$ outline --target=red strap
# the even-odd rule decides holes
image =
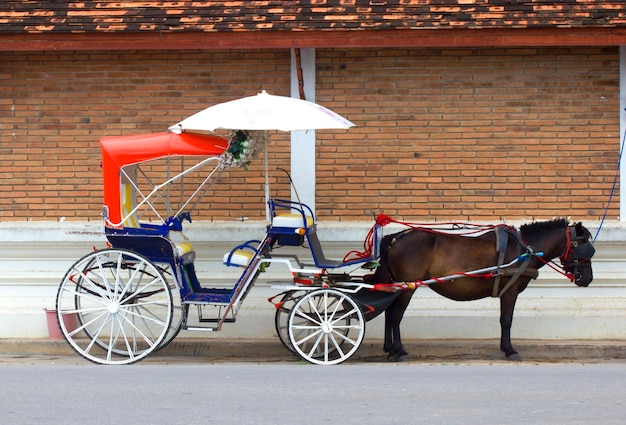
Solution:
[[[375,224],[371,228],[368,233],[364,241],[363,248],[364,246],[364,251],[353,250],[349,252],[344,256],[343,261],[344,263],[361,259],[370,258],[372,254],[375,236],[374,232],[376,225],[384,226],[394,221],[392,218],[383,214],[379,214],[375,220]]]

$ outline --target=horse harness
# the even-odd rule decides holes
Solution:
[[[495,230],[496,234],[498,257],[498,263],[492,293],[492,297],[501,297],[514,283],[521,276],[526,276],[535,279],[538,277],[538,269],[529,269],[528,265],[532,257],[536,255],[530,246],[525,245],[522,240],[520,232],[513,229],[507,226],[497,226]],[[577,235],[576,226],[568,226],[566,233],[566,246],[563,254],[559,256],[560,261],[564,269],[573,269],[572,273],[564,273],[573,283],[579,275],[579,266],[584,262],[589,262],[595,253],[595,249],[588,239],[586,235]],[[523,253],[529,254],[524,257],[524,260],[518,268],[501,268],[504,262],[509,235],[513,235],[518,244],[520,259]],[[502,276],[512,276],[503,289],[498,292],[500,281]]]
[[[592,243],[589,242],[586,235],[577,235],[575,226],[570,226],[569,230],[566,234],[567,241],[565,251],[559,258],[564,269],[571,268],[573,271],[569,277],[573,282],[577,280],[579,273],[579,267],[582,262],[589,262],[595,253],[595,249]]]
[[[541,257],[541,253],[535,253],[532,247],[525,244],[521,236],[521,231],[506,225],[498,225],[493,227],[496,237],[496,248],[498,255],[497,265],[493,267],[494,271],[486,275],[475,274],[475,277],[494,277],[494,282],[491,296],[501,298],[521,276],[536,279],[539,273],[538,269],[528,267],[533,257]],[[584,235],[577,235],[576,226],[568,226],[566,233],[567,242],[563,253],[559,258],[564,268],[573,268],[573,273],[564,274],[573,281],[578,273],[579,263],[588,262],[595,252],[593,245],[587,241],[588,237]],[[511,267],[511,263],[505,263],[506,252],[509,240],[512,236],[518,245],[518,257],[519,267]],[[398,238],[414,230],[410,228],[396,234],[388,246],[392,246]],[[409,289],[416,289],[416,283],[426,284],[426,282],[419,281],[411,283],[405,282]],[[500,284],[502,277],[510,277],[504,288],[500,289]],[[460,273],[459,276],[463,275],[470,276],[470,273]],[[447,276],[448,280],[457,276]],[[443,279],[431,279],[437,281],[443,281]]]
[[[529,277],[535,280],[538,276],[538,270],[527,267],[534,253],[531,247],[525,245],[522,241],[520,232],[508,226],[497,226],[495,229],[498,257],[497,270],[495,274],[492,296],[500,298],[517,280],[521,276]],[[509,235],[513,236],[518,244],[519,256],[525,253],[530,254],[526,256],[520,267],[514,268],[502,268],[505,258]],[[504,276],[512,276],[502,290],[499,289],[501,278]]]

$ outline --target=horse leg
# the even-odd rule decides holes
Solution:
[[[400,332],[400,323],[412,297],[414,290],[406,290],[385,310],[385,341],[383,349],[388,353],[389,360],[394,361],[410,361],[410,357],[403,347]]]
[[[392,332],[392,328],[391,323],[392,325],[391,312],[391,304],[385,311],[385,315],[384,338],[384,342],[383,349],[389,356],[393,349],[393,337],[394,333]]]
[[[501,326],[501,340],[500,349],[504,352],[507,359],[513,361],[521,361],[521,359],[517,352],[513,347],[511,341],[511,329],[514,309],[518,293],[510,291],[502,295],[500,300],[501,308],[500,322]]]

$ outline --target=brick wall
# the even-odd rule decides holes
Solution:
[[[324,220],[369,220],[370,213],[382,211],[397,218],[409,220],[488,220],[571,216],[576,219],[600,219],[611,189],[619,152],[619,58],[617,48],[527,49],[317,50],[317,101],[352,120],[359,126],[348,131],[318,131],[317,184],[317,214]],[[98,220],[102,202],[98,141],[101,136],[160,131],[208,105],[255,93],[263,88],[274,94],[289,95],[289,51],[157,52],[0,53],[0,220]],[[247,170],[228,171],[194,216],[199,219],[260,219],[264,217],[262,163],[259,159]],[[289,166],[288,134],[273,133],[270,142],[270,169]],[[275,173],[272,178],[274,194],[288,195],[285,179]],[[617,219],[619,199],[614,198],[608,218]]]
[[[271,93],[289,95],[290,73],[290,52],[282,50],[257,52],[192,52],[180,53],[154,52],[0,53],[0,216],[0,220],[57,220],[63,217],[69,220],[99,220],[102,206],[102,186],[99,143],[100,137],[162,131],[186,117],[213,104],[256,93],[262,88]],[[246,216],[253,218],[264,216],[261,161],[257,161],[247,172],[236,169],[225,174],[215,192],[206,198],[195,218],[230,219]],[[288,134],[277,134],[272,139],[271,160],[276,163],[275,156],[289,157]]]
[[[344,113],[359,126],[349,132],[322,140],[318,160],[317,209],[322,216],[346,219],[358,219],[370,211],[383,211],[391,215],[413,220],[487,220],[571,216],[577,219],[599,219],[603,214],[616,170],[620,144],[618,52],[616,48],[527,49],[444,50],[318,51],[317,100]],[[614,198],[608,218],[618,219],[618,202]]]

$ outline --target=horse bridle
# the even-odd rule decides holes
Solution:
[[[588,235],[578,235],[576,231],[576,226],[569,226],[566,230],[566,245],[564,253],[559,258],[563,268],[572,282],[576,282],[582,277],[578,270],[580,266],[588,264],[595,253],[595,249],[590,241]]]

